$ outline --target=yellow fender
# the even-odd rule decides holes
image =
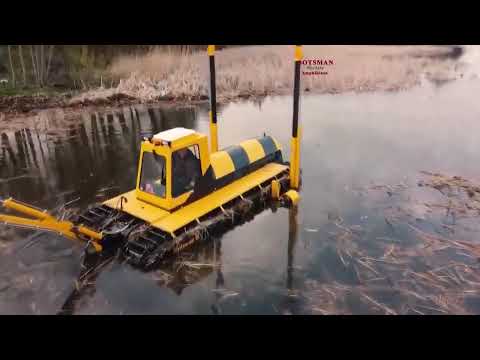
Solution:
[[[294,190],[289,190],[284,194],[282,198],[289,203],[294,206],[296,206],[298,203],[300,199],[300,196],[298,192]]]

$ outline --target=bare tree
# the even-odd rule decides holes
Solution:
[[[35,56],[36,66],[37,72],[38,86],[42,86],[42,76],[41,57],[41,49],[40,51],[41,45],[35,45]]]
[[[22,45],[18,45],[19,55],[22,70],[23,82],[23,86],[26,86],[27,84],[27,76],[25,64],[24,60],[23,55]]]
[[[30,48],[32,65],[32,69],[36,82],[37,86],[44,86],[48,84],[49,75],[55,46],[50,44],[48,47],[48,59],[47,59],[46,49],[46,45],[31,45]]]
[[[40,47],[40,53],[41,73],[41,84],[42,88],[44,86],[45,70],[45,49],[44,45],[39,45]]]
[[[82,45],[81,54],[81,61],[80,59],[81,64],[83,67],[87,67],[88,63],[89,48],[88,45]]]
[[[36,64],[34,49],[33,45],[30,45],[30,49],[32,62],[32,68],[34,76],[37,86],[39,85],[39,79],[38,72]]]
[[[48,61],[47,66],[46,72],[46,76],[45,81],[47,81],[48,82],[50,67],[53,54],[54,46],[55,45],[50,45]]]
[[[16,85],[16,80],[14,67],[12,55],[11,50],[11,45],[8,45],[8,51],[10,66],[11,74],[12,86],[15,87]]]

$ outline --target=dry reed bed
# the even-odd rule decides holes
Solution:
[[[451,50],[447,47],[415,46],[321,46],[310,45],[304,47],[304,59],[332,59],[335,65],[324,67],[329,75],[303,76],[303,90],[321,93],[334,93],[350,91],[394,90],[407,89],[420,83],[423,77],[441,80],[456,78],[460,69],[455,61],[444,58]],[[208,95],[208,63],[205,53],[181,52],[157,50],[141,57],[123,57],[116,60],[110,69],[112,74],[121,79],[118,87],[109,89],[102,88],[90,91],[72,99],[72,102],[91,101],[101,98],[105,99],[119,93],[133,97],[143,101],[152,101],[160,99],[205,99]],[[291,93],[293,79],[293,49],[289,46],[250,46],[225,49],[217,52],[217,89],[219,101],[228,101],[239,97],[260,96]]]
[[[466,304],[470,299],[480,303],[480,243],[455,238],[461,234],[461,217],[477,222],[480,214],[480,186],[458,176],[451,177],[427,172],[423,172],[428,178],[417,183],[420,187],[436,189],[447,198],[445,202],[438,204],[423,203],[429,211],[439,215],[442,227],[448,217],[454,219],[453,225],[447,226],[448,230],[446,235],[423,230],[420,227],[432,225],[423,217],[408,213],[409,204],[403,204],[381,208],[388,228],[390,226],[395,234],[407,230],[415,241],[405,241],[385,236],[377,237],[372,241],[367,233],[369,229],[358,225],[352,226],[346,225],[341,217],[333,219],[336,231],[330,232],[327,245],[334,249],[343,268],[352,274],[355,280],[349,284],[334,281],[322,283],[314,280],[307,281],[307,288],[303,295],[306,307],[311,312],[317,314],[349,314],[361,312],[393,315],[398,314],[470,314],[475,311]],[[404,183],[393,186],[371,186],[366,191],[386,191],[390,197],[408,189]]]

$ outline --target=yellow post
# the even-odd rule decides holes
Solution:
[[[294,94],[293,105],[293,119],[292,134],[291,145],[290,168],[290,187],[294,189],[298,189],[300,180],[300,144],[301,130],[298,125],[299,115],[300,86],[300,78],[301,62],[303,57],[301,45],[297,45],[295,49],[295,64],[294,87],[293,96]]]
[[[278,180],[272,180],[271,185],[271,195],[272,199],[277,200],[279,199],[280,195],[280,184]]]
[[[207,50],[209,58],[210,74],[210,110],[209,114],[210,120],[210,128],[211,150],[212,153],[218,151],[218,144],[217,121],[216,98],[216,85],[215,64],[215,60],[214,56],[215,52],[215,45],[208,45],[208,50]]]

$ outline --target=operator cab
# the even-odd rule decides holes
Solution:
[[[157,134],[149,140],[145,140],[142,144],[139,171],[137,183],[137,198],[165,209],[170,210],[184,203],[193,190],[196,184],[208,167],[208,141],[206,136],[189,129],[181,128],[174,128]]]
[[[261,138],[247,140],[211,154],[209,153],[207,136],[185,128],[174,128],[157,134],[150,139],[146,139],[142,142],[136,191],[136,198],[167,211],[174,211],[179,207],[209,194],[239,179],[271,162],[283,163],[280,145],[271,137],[265,135]]]

